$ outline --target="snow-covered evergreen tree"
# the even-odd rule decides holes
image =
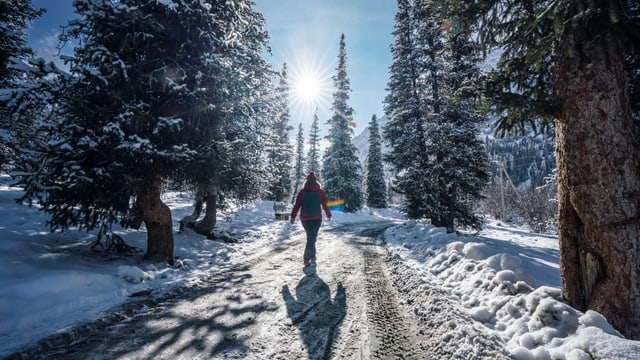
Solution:
[[[18,112],[25,112],[33,109],[23,104],[17,105],[17,96],[21,96],[27,89],[23,88],[24,80],[33,76],[28,76],[24,61],[33,55],[32,49],[27,45],[27,35],[26,31],[30,22],[38,18],[44,11],[43,9],[35,10],[29,0],[7,0],[0,2],[0,132],[0,168],[7,166],[14,166],[20,148],[25,146],[34,136],[33,120],[42,109],[30,112],[31,116],[18,121],[15,116]]]
[[[289,133],[292,129],[290,123],[290,117],[288,101],[289,89],[289,85],[287,79],[287,68],[285,63],[280,74],[280,80],[276,90],[275,102],[276,108],[273,130],[275,143],[271,145],[269,152],[269,167],[273,180],[269,187],[269,195],[267,199],[280,202],[291,196],[291,171],[292,147],[289,141]]]
[[[352,144],[353,128],[355,124],[353,118],[353,109],[348,105],[349,95],[351,91],[349,79],[347,73],[347,58],[344,33],[340,39],[338,62],[336,73],[333,77],[334,86],[332,110],[334,115],[328,120],[329,128],[326,138],[330,141],[323,157],[322,179],[328,198],[342,198],[345,202],[345,211],[355,211],[360,209],[363,204],[362,179],[362,170],[356,147]]]
[[[430,142],[428,147],[435,160],[429,174],[437,185],[437,197],[441,204],[441,211],[436,211],[431,217],[433,223],[438,226],[444,226],[453,232],[454,222],[460,225],[481,228],[482,221],[474,212],[475,205],[482,197],[481,193],[488,180],[488,169],[489,165],[487,153],[482,142],[479,138],[479,128],[486,120],[477,115],[477,103],[475,99],[479,98],[473,82],[479,77],[479,58],[472,45],[470,29],[465,25],[455,21],[446,32],[438,35],[445,37],[441,70],[436,66],[431,70],[439,73],[431,77],[432,88],[439,87],[440,95],[433,98],[441,104],[434,106],[434,115],[427,128]],[[429,1],[415,3],[418,8],[425,7],[424,11],[419,12],[420,21],[441,24],[451,20],[438,15],[438,3]]]
[[[387,99],[388,114],[393,120],[389,122],[386,131],[387,138],[392,144],[391,159],[399,175],[398,188],[406,197],[405,208],[409,217],[418,218],[429,218],[434,225],[445,227],[450,231],[454,231],[454,224],[479,228],[482,222],[473,212],[473,203],[481,197],[480,193],[488,177],[487,170],[488,162],[483,143],[477,139],[477,126],[481,119],[474,115],[471,100],[476,94],[468,87],[467,82],[478,73],[475,56],[469,44],[469,35],[459,26],[445,35],[442,31],[442,20],[437,17],[437,5],[430,1],[401,1],[397,18],[400,23],[396,27],[394,48],[394,65],[392,69],[392,79],[389,84],[390,94]],[[409,118],[402,122],[402,117]]]
[[[305,161],[304,156],[304,142],[303,127],[300,122],[296,139],[295,160],[295,164],[293,178],[294,176],[294,190],[292,194],[291,201],[292,203],[295,202],[295,198],[305,178],[304,169],[304,165]]]
[[[23,73],[19,69],[15,67],[17,61],[24,59],[33,55],[33,50],[27,45],[27,32],[30,22],[41,16],[45,9],[35,9],[29,0],[5,0],[0,3],[0,36],[2,47],[2,51],[0,51],[0,88],[8,88]]]
[[[264,77],[269,84],[268,75],[252,75],[260,71],[267,73],[268,67],[257,61],[266,40],[244,9],[250,9],[250,3],[208,3],[197,0],[171,1],[148,0],[94,1],[78,0],[73,3],[80,18],[69,23],[68,36],[81,40],[71,60],[70,68],[75,80],[62,94],[58,110],[58,121],[49,125],[50,140],[41,145],[38,169],[23,178],[26,199],[38,199],[44,211],[51,214],[50,226],[54,229],[65,229],[72,226],[87,229],[99,227],[106,232],[115,221],[135,227],[145,222],[148,235],[147,260],[173,262],[173,242],[171,213],[160,197],[164,180],[179,174],[186,165],[197,161],[224,169],[219,178],[242,186],[251,180],[240,176],[248,170],[237,171],[233,180],[225,177],[235,170],[227,156],[234,154],[245,162],[234,166],[259,165],[261,152],[256,146],[255,128],[265,128],[253,120],[264,105],[257,107],[249,98],[265,98],[268,88],[255,80]],[[251,33],[263,39],[256,42],[245,42],[244,33]],[[237,80],[246,77],[246,82]]]
[[[307,173],[312,171],[315,172],[318,179],[321,179],[320,158],[320,145],[319,124],[319,120],[316,108],[311,126],[308,140],[309,148],[306,160],[307,160]]]
[[[268,45],[268,35],[264,28],[264,17],[252,9],[253,2],[249,0],[241,0],[232,2],[212,2],[211,15],[215,20],[215,33],[218,40],[216,51],[209,54],[207,71],[212,75],[206,76],[207,84],[208,104],[199,109],[200,127],[194,128],[191,138],[204,144],[197,153],[182,177],[196,189],[196,205],[190,220],[197,219],[202,206],[202,199],[207,202],[205,217],[196,222],[194,229],[200,234],[210,234],[215,225],[217,208],[225,206],[227,201],[247,202],[259,198],[273,181],[273,175],[268,169],[264,146],[270,143],[272,134],[270,130],[274,119],[273,115],[278,113],[277,102],[273,101],[275,91],[272,85],[273,76],[276,75],[262,56],[264,50]],[[218,198],[225,200],[217,202]]]
[[[419,66],[414,41],[415,31],[412,14],[412,2],[408,0],[398,0],[398,10],[395,16],[395,22],[393,34],[395,40],[391,46],[392,62],[390,69],[390,76],[387,86],[388,92],[385,98],[385,111],[388,121],[383,130],[383,135],[389,146],[385,159],[390,165],[395,176],[393,183],[393,190],[404,197],[402,205],[403,211],[411,218],[422,218],[426,212],[425,206],[433,200],[428,197],[428,191],[431,187],[430,178],[427,174],[428,159],[422,155],[427,153],[427,141],[424,116],[424,101],[419,81],[421,75],[425,71]]]
[[[368,151],[366,159],[366,184],[367,206],[374,208],[387,208],[387,198],[386,183],[384,175],[384,170],[382,158],[382,140],[376,115],[374,113],[369,124],[369,142]]]

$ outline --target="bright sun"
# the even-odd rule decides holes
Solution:
[[[307,72],[301,74],[294,84],[293,91],[296,97],[300,98],[300,100],[308,102],[312,102],[316,100],[320,94],[322,85],[320,80],[317,75],[312,73]]]
[[[323,67],[316,63],[307,59],[303,59],[300,61],[296,61],[291,68],[291,87],[292,105],[298,107],[315,109],[320,106],[326,106],[331,93],[331,77],[330,72],[323,70]]]
[[[326,57],[322,55],[312,54],[302,50],[294,53],[295,56],[287,61],[288,66],[289,94],[289,106],[291,111],[291,115],[294,121],[309,122],[314,119],[314,114],[326,112],[331,108],[331,101],[333,89],[332,72],[331,67],[325,62]]]

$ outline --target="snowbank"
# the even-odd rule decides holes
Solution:
[[[394,254],[399,255],[432,282],[436,282],[459,298],[461,306],[472,319],[483,324],[487,332],[500,335],[507,344],[507,349],[515,359],[640,359],[640,342],[624,339],[607,321],[602,315],[592,311],[583,313],[562,302],[558,265],[557,237],[531,233],[526,229],[505,227],[491,220],[478,236],[461,236],[446,233],[445,229],[414,221],[407,221],[404,225],[388,229],[385,234],[385,238]]]

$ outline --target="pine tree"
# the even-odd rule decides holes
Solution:
[[[269,157],[269,164],[273,179],[273,182],[269,188],[269,195],[268,199],[280,202],[291,195],[291,168],[292,150],[289,141],[289,133],[292,128],[289,123],[290,118],[288,102],[289,86],[287,80],[287,68],[285,63],[281,72],[279,84],[276,90],[276,102],[278,111],[276,111],[275,122],[273,127],[275,144],[271,147]]]
[[[7,88],[22,72],[13,66],[16,60],[27,58],[33,55],[32,49],[28,46],[27,41],[28,36],[26,31],[30,22],[41,16],[46,11],[42,9],[35,10],[29,0],[5,0],[0,3],[0,37],[2,40],[2,50],[0,53],[0,88]]]
[[[30,66],[23,66],[22,62],[33,55],[32,49],[27,44],[27,30],[29,23],[42,15],[44,9],[35,10],[29,0],[7,0],[0,2],[0,59],[0,98],[0,168],[6,165],[14,166],[21,148],[25,146],[34,135],[33,119],[37,118],[37,114],[43,111],[39,107],[37,111],[28,106],[31,115],[18,121],[14,115],[20,112],[24,112],[25,107],[23,103],[17,104],[16,94],[23,94],[28,90],[20,87],[26,76],[32,79],[32,74],[25,74],[24,69]]]
[[[386,208],[387,204],[386,200],[387,196],[386,185],[382,157],[382,141],[376,116],[374,113],[369,124],[369,143],[366,164],[366,183],[367,205],[372,208]]]
[[[302,122],[301,124],[300,122],[298,130],[295,154],[296,152],[296,158],[294,172],[294,190],[292,194],[291,201],[293,203],[298,192],[304,179],[304,142]]]
[[[427,213],[434,225],[446,227],[450,231],[454,231],[454,224],[481,229],[482,221],[474,212],[474,207],[478,200],[482,199],[481,191],[488,181],[488,157],[483,144],[478,137],[478,128],[485,120],[475,114],[474,100],[478,96],[470,82],[479,76],[478,63],[479,59],[471,43],[471,34],[464,24],[452,24],[450,30],[443,34],[441,25],[448,19],[439,17],[437,4],[430,1],[420,1],[415,4],[415,21],[426,30],[418,32],[425,36],[422,48],[427,49],[427,69],[430,75],[428,81],[431,91],[427,93],[433,104],[427,113],[427,156],[432,164],[427,170],[431,179],[434,202],[433,212]]]
[[[453,231],[454,218],[451,209],[452,198],[448,196],[447,178],[442,178],[448,170],[444,162],[444,153],[449,151],[447,141],[446,124],[441,115],[445,94],[443,94],[444,43],[439,24],[434,21],[433,8],[425,1],[415,1],[410,6],[411,20],[409,26],[415,34],[411,40],[412,47],[417,50],[414,58],[416,71],[418,76],[415,80],[419,106],[417,122],[420,129],[421,138],[424,143],[416,161],[422,168],[412,173],[419,187],[420,195],[412,195],[409,210],[408,216],[419,218],[428,218],[436,227],[446,227],[448,232]],[[411,192],[416,190],[407,189]],[[451,170],[460,170],[456,168]]]
[[[468,89],[467,81],[478,74],[466,33],[456,29],[455,33],[442,34],[442,20],[437,18],[436,5],[428,1],[401,1],[397,15],[396,40],[393,47],[394,61],[387,100],[388,115],[392,118],[385,130],[385,135],[392,148],[389,158],[396,167],[398,175],[397,189],[406,196],[405,210],[410,218],[429,218],[434,225],[444,227],[450,232],[454,231],[454,224],[479,228],[482,222],[473,212],[473,204],[481,198],[481,191],[488,178],[487,167],[488,161],[482,142],[477,139],[477,124],[482,120],[474,115],[470,100],[475,94]]]
[[[640,9],[637,1],[509,1],[487,0],[472,2],[457,0],[448,0],[453,6],[451,13],[478,29],[481,49],[487,54],[499,48],[500,59],[483,84],[483,94],[499,118],[498,124],[504,132],[520,129],[527,124],[555,123],[558,170],[558,227],[563,298],[580,311],[593,310],[599,312],[628,338],[640,340],[640,254],[638,250],[640,202],[636,201],[640,187],[640,176],[637,165],[640,161],[637,121],[632,115],[637,108],[631,101],[637,94],[633,82],[637,72],[630,69],[640,50]]]
[[[253,77],[252,69],[260,69],[261,63],[256,63],[254,53],[261,54],[257,44],[228,41],[223,39],[245,39],[240,35],[246,32],[260,35],[246,17],[230,3],[216,3],[215,8],[198,0],[171,3],[155,0],[130,0],[97,2],[78,0],[73,3],[81,19],[70,24],[67,36],[82,40],[71,60],[72,83],[63,91],[57,110],[58,122],[48,124],[49,141],[40,145],[40,162],[34,165],[36,171],[24,177],[25,200],[38,199],[44,211],[51,214],[50,226],[54,229],[67,229],[72,226],[90,230],[99,227],[104,234],[116,222],[136,228],[144,221],[148,234],[146,260],[173,262],[173,242],[171,212],[160,198],[163,182],[187,170],[187,165],[199,162],[225,169],[223,176],[235,171],[223,154],[235,154],[250,165],[260,164],[261,149],[256,149],[256,137],[250,127],[261,109],[247,99],[265,97],[267,92]],[[239,176],[228,180],[251,190],[247,179]],[[238,80],[238,73],[248,78],[246,83]],[[215,154],[216,158],[200,154]]]
[[[342,198],[345,202],[345,211],[356,211],[360,209],[363,203],[361,165],[357,154],[357,150],[352,141],[354,123],[353,118],[353,110],[348,104],[350,90],[350,82],[347,75],[347,57],[345,45],[345,37],[342,33],[340,40],[338,62],[336,73],[333,77],[334,86],[332,110],[334,115],[328,120],[329,128],[327,138],[330,142],[323,157],[323,166],[322,173],[325,190],[329,198]]]
[[[279,114],[278,102],[264,100],[273,98],[275,91],[272,86],[273,72],[270,66],[261,56],[268,45],[268,38],[262,14],[253,11],[251,0],[238,0],[233,2],[213,2],[210,12],[215,22],[214,33],[217,39],[230,39],[218,42],[215,52],[210,53],[207,59],[210,65],[205,68],[212,74],[206,77],[207,102],[194,113],[199,118],[199,127],[193,128],[191,138],[204,144],[195,155],[186,172],[178,176],[196,189],[196,201],[191,220],[197,219],[202,208],[202,202],[206,202],[206,215],[195,223],[194,230],[201,234],[210,234],[216,224],[216,208],[225,206],[228,200],[244,203],[259,198],[274,179],[264,159],[265,144],[269,144],[272,134],[269,130],[273,124],[273,114]]]
[[[393,191],[404,196],[402,208],[409,218],[420,218],[426,215],[426,206],[434,200],[428,196],[431,187],[431,180],[426,171],[429,165],[427,158],[423,155],[427,153],[427,138],[424,112],[425,106],[419,77],[424,71],[415,51],[415,29],[413,22],[411,0],[398,0],[398,10],[395,16],[395,24],[393,34],[395,42],[391,45],[392,61],[390,69],[390,78],[387,86],[388,90],[384,103],[386,115],[389,119],[383,130],[383,135],[389,146],[389,150],[385,157],[385,161],[390,164],[395,175],[395,179],[393,183]]]
[[[320,145],[319,124],[319,120],[316,109],[314,116],[313,121],[311,125],[309,137],[309,149],[307,157],[307,172],[315,172],[319,180],[320,178]]]

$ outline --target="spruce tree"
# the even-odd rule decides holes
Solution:
[[[289,88],[287,77],[287,68],[285,63],[281,72],[279,84],[276,90],[276,95],[275,99],[276,107],[275,117],[273,127],[274,134],[273,138],[274,142],[271,146],[269,153],[269,167],[273,180],[269,187],[269,194],[268,199],[280,202],[291,196],[291,170],[292,148],[289,142],[289,133],[292,128],[289,123],[290,117],[288,102]]]
[[[0,2],[0,134],[0,168],[6,166],[15,166],[18,155],[34,136],[33,122],[44,109],[40,108],[34,110],[32,106],[25,106],[24,102],[20,101],[15,97],[22,96],[29,90],[23,87],[26,78],[33,80],[33,74],[27,74],[23,69],[31,67],[34,65],[24,66],[24,62],[33,55],[32,49],[27,45],[27,31],[29,23],[42,15],[44,9],[35,10],[29,0],[7,0]],[[30,115],[18,120],[15,115],[25,112],[25,108],[29,110]]]
[[[403,212],[410,218],[423,218],[426,213],[426,206],[434,200],[427,195],[432,187],[427,171],[429,165],[428,160],[423,154],[427,153],[427,138],[424,114],[425,105],[419,80],[419,76],[424,72],[422,63],[418,61],[418,53],[415,49],[415,28],[413,24],[412,5],[411,0],[398,0],[398,10],[395,16],[395,22],[393,34],[395,40],[391,46],[392,62],[390,69],[390,78],[387,85],[388,92],[385,98],[384,106],[386,115],[389,119],[383,130],[383,136],[390,146],[384,160],[392,167],[395,177],[392,184],[393,191],[403,196],[402,207]]]
[[[413,176],[421,176],[414,181],[421,185],[419,191],[423,194],[415,195],[410,217],[425,218],[430,219],[435,226],[446,227],[448,232],[452,232],[454,219],[451,209],[451,198],[447,196],[447,178],[442,178],[448,170],[459,172],[459,168],[447,169],[444,160],[445,153],[449,151],[447,142],[446,123],[441,117],[442,108],[445,94],[443,94],[444,43],[439,24],[434,19],[433,9],[427,1],[415,1],[410,6],[411,21],[409,26],[414,34],[411,40],[412,46],[416,51],[414,59],[417,73],[416,88],[419,104],[417,121],[421,132],[422,150],[417,155],[419,159],[415,162],[421,165],[421,170],[413,172]],[[419,205],[415,207],[415,201],[420,201]]]
[[[454,24],[445,34],[441,30],[446,19],[439,17],[437,3],[430,1],[419,1],[414,4],[415,22],[425,31],[419,31],[418,47],[430,50],[426,52],[429,90],[426,94],[432,104],[427,110],[427,156],[431,164],[427,170],[431,179],[434,203],[432,209],[427,214],[434,225],[444,227],[453,232],[455,224],[481,229],[482,221],[474,212],[475,204],[482,198],[481,192],[488,180],[488,158],[483,143],[478,139],[479,127],[486,121],[477,115],[476,93],[471,81],[479,77],[478,63],[479,59],[471,43],[471,35],[464,24]],[[420,40],[424,36],[422,45]]]
[[[294,180],[294,190],[292,194],[291,201],[293,203],[298,192],[303,182],[305,177],[304,170],[304,143],[303,128],[302,123],[300,123],[298,129],[295,154],[296,158],[295,157]]]
[[[275,97],[272,82],[274,73],[270,66],[261,56],[268,45],[268,39],[263,16],[254,10],[251,0],[239,0],[234,2],[212,2],[210,13],[215,22],[214,34],[217,39],[233,39],[233,41],[219,41],[214,52],[209,53],[207,60],[211,64],[204,69],[212,74],[204,77],[206,81],[207,103],[195,110],[194,114],[199,120],[199,126],[192,129],[190,138],[203,143],[194,155],[194,160],[187,164],[187,171],[177,176],[196,190],[196,201],[192,218],[197,219],[203,202],[207,202],[205,216],[196,222],[194,229],[201,234],[210,234],[215,225],[217,207],[223,207],[231,200],[242,203],[258,199],[273,180],[273,175],[268,169],[268,164],[265,160],[265,145],[270,143],[272,134],[270,130],[274,120],[273,115],[279,113],[278,101],[264,101]]]
[[[396,40],[393,47],[394,59],[387,103],[388,115],[393,119],[388,123],[385,134],[392,147],[390,159],[396,167],[398,175],[397,187],[405,196],[405,210],[410,218],[428,218],[436,226],[446,227],[449,232],[454,231],[455,224],[477,228],[481,227],[481,221],[473,212],[474,203],[481,198],[480,193],[488,178],[486,153],[482,143],[477,138],[477,127],[481,119],[474,115],[470,98],[476,95],[468,89],[467,81],[478,74],[466,34],[457,30],[454,35],[442,33],[442,21],[437,16],[435,4],[429,1],[402,1],[397,15]]]
[[[30,22],[40,17],[46,11],[43,9],[34,9],[29,0],[5,0],[0,3],[0,38],[2,42],[2,51],[0,51],[0,87],[6,88],[23,73],[14,66],[16,60],[28,58],[33,55],[32,49],[28,46],[27,41],[28,36],[27,31]]]
[[[230,4],[216,3],[214,7],[197,0],[169,3],[156,0],[130,0],[97,2],[79,0],[73,3],[80,18],[70,23],[67,36],[82,40],[71,59],[72,84],[65,88],[56,107],[58,123],[48,123],[49,141],[39,145],[40,161],[34,164],[36,171],[23,177],[26,200],[39,200],[43,210],[51,214],[50,225],[52,229],[67,229],[73,226],[89,230],[98,228],[107,233],[114,222],[136,228],[145,222],[148,236],[146,260],[173,262],[173,242],[171,212],[160,198],[164,182],[182,172],[196,160],[233,171],[224,155],[236,153],[251,164],[259,163],[261,152],[253,149],[256,136],[244,137],[239,134],[254,132],[249,126],[260,110],[247,99],[266,97],[266,90],[252,97],[262,87],[249,76],[247,83],[237,80],[249,70],[260,67],[245,50],[261,54],[255,44],[237,43],[223,39],[241,39],[244,31],[259,35],[253,28],[246,29],[247,19]],[[215,159],[200,157],[204,153],[217,155]],[[232,182],[241,183],[248,180],[237,176]]]
[[[490,0],[474,1],[450,0],[443,3],[454,4],[451,13],[478,31],[479,47],[485,54],[498,50],[501,58],[483,83],[483,94],[498,117],[498,124],[504,132],[521,129],[527,124],[554,123],[556,130],[556,149],[558,168],[558,227],[563,298],[580,311],[593,310],[605,316],[625,337],[640,341],[640,254],[638,250],[640,202],[636,201],[640,187],[640,141],[633,113],[638,107],[631,101],[638,97],[633,82],[637,72],[630,68],[638,56],[640,45],[640,9],[637,1],[626,0],[618,1],[517,1]]]
[[[366,183],[367,205],[371,208],[387,208],[387,203],[386,201],[387,197],[386,184],[384,174],[384,170],[382,158],[382,141],[376,116],[374,113],[369,124],[369,140],[368,151],[366,159]]]
[[[320,178],[320,145],[319,124],[319,120],[316,108],[311,126],[310,131],[308,143],[309,143],[309,149],[307,157],[307,172],[315,172],[319,180]]]
[[[348,105],[349,95],[351,91],[350,84],[347,74],[347,58],[344,33],[340,39],[338,61],[336,73],[333,77],[334,86],[332,110],[334,115],[328,120],[329,128],[327,137],[329,144],[323,157],[322,179],[328,198],[342,198],[345,202],[345,211],[356,211],[360,209],[363,203],[361,165],[357,154],[357,150],[352,141],[354,123],[353,116],[353,109]]]

